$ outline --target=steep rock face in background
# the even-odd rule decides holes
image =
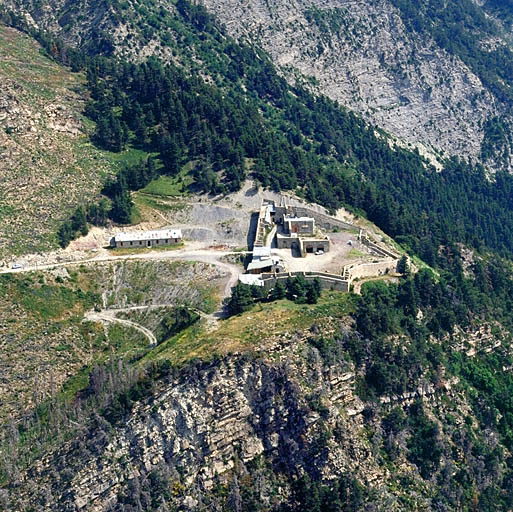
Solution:
[[[460,60],[438,47],[433,40],[407,31],[398,10],[387,0],[356,2],[336,0],[296,0],[291,2],[256,0],[249,2],[225,2],[218,0],[204,0],[205,5],[225,23],[228,31],[237,37],[242,37],[262,46],[292,80],[298,73],[314,79],[317,90],[362,114],[365,118],[409,143],[442,150],[448,155],[479,156],[483,136],[483,126],[487,120],[502,110],[490,92],[486,90],[478,77]]]
[[[204,4],[225,26],[229,34],[248,41],[266,50],[290,81],[306,79],[318,93],[325,94],[361,114],[368,120],[405,142],[442,157],[456,155],[478,159],[482,158],[483,142],[489,121],[500,117],[502,125],[508,126],[511,121],[507,108],[469,67],[457,55],[448,53],[428,33],[412,30],[401,11],[389,0],[354,2],[343,0],[296,0],[292,2],[255,0],[248,2],[226,2],[218,0],[203,0]],[[176,9],[174,3],[167,0],[141,4],[130,1],[122,3],[56,0],[41,5],[33,1],[3,0],[0,3],[26,17],[29,23],[56,34],[69,43],[91,52],[113,52],[137,60],[153,55],[169,60],[179,60],[170,42],[182,38],[171,20]],[[493,148],[492,153],[501,153],[498,159],[488,153],[484,159],[490,168],[511,168],[509,149],[512,141],[507,141],[508,150],[506,156],[501,155],[503,148]],[[476,34],[484,46],[490,45],[491,35],[485,32]],[[495,44],[505,44],[505,39],[494,37]]]

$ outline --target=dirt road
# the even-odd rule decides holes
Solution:
[[[177,304],[167,304],[153,304],[138,306],[133,306],[122,308],[105,309],[101,311],[96,311],[92,310],[85,313],[83,321],[99,322],[104,323],[117,323],[134,328],[146,336],[149,341],[150,346],[155,346],[159,343],[151,330],[136,322],[126,319],[119,318],[116,314],[120,313],[173,307],[177,307]],[[196,308],[188,308],[199,314],[206,322],[206,326],[207,330],[213,330],[217,327],[219,318],[219,313],[213,314],[208,314]]]
[[[96,264],[123,261],[137,261],[141,260],[152,261],[183,260],[196,261],[214,265],[228,273],[228,278],[220,292],[220,296],[223,300],[231,295],[231,289],[235,286],[242,271],[241,267],[221,260],[224,256],[247,254],[243,252],[235,252],[227,250],[201,249],[193,250],[179,249],[181,250],[145,252],[138,254],[104,256],[68,262],[61,262],[43,265],[28,266],[20,268],[9,268],[0,270],[0,274],[24,273],[33,271],[50,270],[57,268],[78,266],[84,264]],[[109,310],[104,310],[97,314],[98,320],[124,323],[137,329],[147,336],[151,343],[157,343],[151,331],[135,323],[118,319],[112,314],[108,313]],[[213,314],[209,321],[209,325],[213,325],[215,319],[226,318],[226,311],[221,301],[220,309]]]
[[[236,265],[221,260],[224,256],[247,254],[243,252],[236,252],[225,250],[202,249],[194,250],[189,250],[183,249],[181,250],[146,252],[138,254],[102,256],[80,260],[39,265],[27,266],[20,268],[5,268],[0,270],[0,274],[24,273],[34,271],[49,270],[57,268],[78,266],[84,264],[108,263],[108,262],[145,260],[150,261],[183,260],[196,261],[211,264],[223,269],[229,273],[230,277],[223,290],[223,298],[230,295],[231,289],[236,283],[241,272],[241,268]]]
[[[93,322],[99,322],[118,323],[132,328],[137,330],[147,337],[151,346],[157,346],[157,339],[151,331],[145,327],[139,324],[126,319],[122,319],[115,316],[115,311],[108,310],[104,310],[100,312],[90,311],[85,314],[84,319],[85,320]]]

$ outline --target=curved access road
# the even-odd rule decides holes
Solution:
[[[142,333],[149,340],[150,346],[157,346],[157,340],[154,334],[150,330],[143,326],[139,324],[126,319],[122,319],[115,316],[115,311],[104,310],[100,312],[90,311],[85,314],[84,319],[85,320],[93,322],[100,322],[117,323],[125,326],[130,327]]]
[[[230,296],[232,287],[237,283],[241,269],[236,265],[221,260],[224,256],[247,254],[247,252],[238,252],[226,250],[201,249],[193,250],[179,249],[181,250],[143,252],[139,254],[98,256],[92,258],[69,261],[27,266],[20,268],[6,268],[0,270],[0,274],[24,273],[33,271],[48,270],[63,267],[71,267],[86,264],[95,264],[122,261],[135,261],[142,260],[155,261],[178,260],[185,260],[202,262],[214,265],[226,271],[230,276],[222,291],[222,298]]]

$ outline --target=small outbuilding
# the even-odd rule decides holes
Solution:
[[[180,229],[164,229],[166,230],[144,231],[120,232],[113,237],[110,242],[111,246],[117,248],[121,247],[123,248],[154,247],[159,247],[175,245],[182,242],[182,233]]]

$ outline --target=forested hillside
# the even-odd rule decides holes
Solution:
[[[249,177],[261,188],[289,191],[334,211],[342,207],[375,223],[411,256],[411,269],[403,258],[401,275],[364,285],[360,296],[315,288],[266,291],[247,287],[245,304],[223,321],[210,314],[214,295],[210,282],[221,277],[206,265],[132,266],[80,267],[72,272],[54,270],[0,277],[0,295],[6,358],[15,345],[36,347],[24,372],[16,364],[16,396],[7,386],[15,370],[2,381],[6,401],[24,400],[24,414],[2,425],[0,457],[0,505],[6,510],[183,511],[187,510],[305,512],[360,510],[509,510],[513,505],[513,376],[512,328],[513,177],[503,168],[490,173],[485,161],[508,157],[508,121],[496,114],[487,119],[481,160],[438,155],[440,167],[334,100],[324,97],[305,76],[289,83],[261,48],[234,39],[211,11],[187,0],[172,2],[53,2],[48,8],[38,2],[3,2],[2,21],[38,39],[46,59],[80,79],[84,119],[96,150],[118,163],[119,171],[103,177],[100,194],[80,194],[61,216],[57,233],[63,247],[93,224],[124,226],[134,219],[133,194],[161,176],[177,179],[188,193],[209,193],[212,199],[238,190]],[[406,29],[430,38],[475,74],[500,103],[510,102],[507,45],[487,51],[473,33],[499,35],[501,28],[472,2],[415,4],[393,0]],[[110,304],[124,307],[125,319],[135,317],[157,331],[158,343],[149,345],[120,328],[87,330],[82,322],[86,308],[104,309]],[[19,391],[24,378],[43,366],[64,369],[47,397]],[[310,5],[311,22],[344,33],[339,16],[325,18]],[[165,288],[173,304],[161,305],[154,296]],[[32,319],[38,330],[25,336],[24,317]],[[505,7],[485,4],[506,23]],[[154,305],[155,313],[141,314],[140,306]],[[124,155],[139,155],[125,164]],[[72,334],[74,346],[63,343]]]
[[[352,114],[326,98],[316,98],[302,88],[292,88],[278,74],[264,54],[229,39],[201,6],[191,7],[185,0],[179,3],[174,19],[190,35],[188,39],[207,63],[204,68],[218,82],[218,89],[197,78],[190,78],[188,64],[184,71],[170,64],[164,67],[156,61],[145,64],[121,64],[108,58],[91,58],[60,51],[78,67],[86,67],[92,100],[85,112],[97,122],[96,143],[112,151],[121,151],[129,145],[159,153],[160,161],[156,168],[138,182],[123,174],[116,184],[106,186],[105,193],[115,202],[111,217],[119,221],[128,221],[130,205],[125,188],[142,188],[158,172],[174,174],[188,161],[197,161],[193,174],[199,188],[216,193],[237,189],[248,173],[275,190],[296,189],[308,199],[334,209],[343,205],[363,212],[387,233],[401,241],[430,263],[436,262],[438,245],[458,241],[477,247],[488,246],[501,252],[510,250],[513,242],[509,228],[511,224],[511,179],[508,173],[496,173],[495,182],[489,181],[483,168],[457,159],[447,160],[443,172],[437,172],[416,152],[390,146],[385,134],[381,135]],[[212,42],[212,54],[208,54],[198,34]],[[181,42],[176,44],[180,54],[186,50]]]
[[[513,221],[511,197],[512,177],[506,173],[496,173],[495,182],[488,181],[483,168],[454,159],[447,161],[442,172],[437,172],[417,153],[390,146],[386,139],[353,115],[325,98],[316,99],[302,89],[290,88],[250,50],[246,58],[231,57],[240,65],[229,99],[202,81],[188,78],[178,68],[164,67],[157,63],[119,66],[101,59],[88,74],[93,100],[86,111],[97,123],[96,139],[103,147],[120,151],[133,138],[135,145],[149,151],[160,151],[161,171],[174,176],[186,161],[199,159],[192,173],[198,187],[215,194],[238,189],[248,174],[275,190],[296,189],[310,201],[317,202],[334,210],[342,206],[362,211],[387,233],[405,243],[430,263],[436,262],[436,248],[442,243],[461,241],[476,247],[488,246],[502,252],[511,250],[513,242],[510,230]],[[138,183],[123,178],[123,183],[136,189],[146,185],[146,179]],[[249,99],[240,89],[239,80],[250,93]],[[263,116],[257,109],[264,104],[267,111]],[[122,192],[108,190],[111,196]]]

